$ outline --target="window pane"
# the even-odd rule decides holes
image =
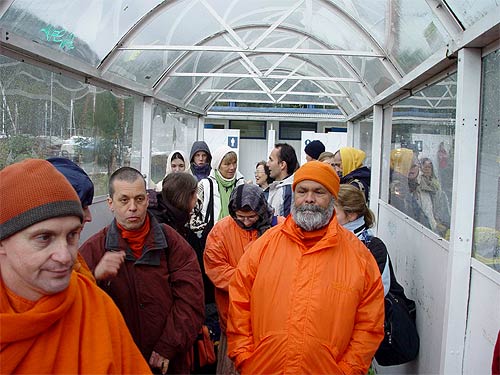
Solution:
[[[445,79],[428,87],[395,105],[393,110],[390,167],[391,165],[389,203],[444,238],[449,240],[450,214],[450,206],[452,190],[453,172],[453,148],[455,132],[456,73]]]
[[[279,126],[279,140],[301,140],[301,131],[310,131],[317,132],[317,123],[305,122],[280,121]]]
[[[120,95],[23,63],[0,55],[0,86],[4,88],[0,110],[1,127],[0,132],[0,168],[27,158],[46,158],[52,156],[61,156],[69,158],[77,163],[89,174],[95,185],[95,196],[107,194],[108,176],[116,169],[124,165],[131,165],[131,156],[139,153],[136,160],[140,160],[140,148],[135,150],[132,146],[141,143],[141,132],[135,132],[134,121],[141,123],[141,113],[135,113],[137,97]],[[140,165],[132,162],[132,166],[137,167]]]
[[[190,116],[175,112],[161,104],[155,104],[153,113],[152,136],[151,161],[151,179],[155,184],[163,179],[165,175],[167,158],[170,153],[174,150],[179,150],[184,151],[188,159],[192,144],[196,139],[196,131],[198,120],[195,116]],[[187,169],[189,165],[189,160],[185,160],[185,165]]]
[[[363,164],[371,169],[372,148],[373,128],[373,118],[370,114],[370,116],[363,119],[353,124],[360,127],[359,132],[359,141],[354,144],[359,144],[357,147],[365,152],[366,156]]]
[[[240,139],[266,139],[266,121],[260,121],[238,120],[230,120],[229,125],[230,129],[240,129]]]
[[[479,157],[477,173],[477,182],[474,231],[473,256],[499,272],[500,270],[500,162],[500,130],[499,126],[500,77],[498,73],[500,68],[500,51],[498,50],[483,58],[483,77],[481,118],[479,148]]]

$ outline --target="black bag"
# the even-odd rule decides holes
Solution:
[[[384,326],[385,336],[376,353],[375,358],[380,365],[385,366],[400,365],[413,360],[417,357],[419,350],[419,336],[415,325],[416,313],[416,306],[414,301],[402,296],[388,292],[385,298],[385,315]]]

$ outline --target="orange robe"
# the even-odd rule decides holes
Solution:
[[[271,229],[247,247],[229,284],[230,305],[227,324],[228,352],[241,374],[366,374],[374,354],[383,338],[384,310],[384,297],[379,268],[372,255],[352,233],[340,226],[334,216],[327,227],[313,232],[304,232],[295,223],[290,215],[283,224]]]
[[[27,311],[16,312],[15,308],[21,305],[17,300],[11,306],[12,292],[7,290],[1,279],[0,284],[0,374],[151,374],[149,367],[136,346],[119,311],[111,299],[89,279],[73,271],[68,289],[59,293],[43,297],[35,303]]]
[[[221,329],[225,332],[229,302],[229,283],[236,269],[237,264],[244,252],[244,247],[257,238],[257,230],[245,230],[238,225],[231,216],[227,216],[216,223],[208,235],[204,252],[204,258],[205,272],[215,286],[215,297],[220,320]]]

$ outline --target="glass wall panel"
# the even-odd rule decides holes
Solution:
[[[118,53],[118,57],[114,63],[110,66],[109,71],[127,79],[141,84],[150,89],[163,72],[165,70],[179,57],[181,53],[177,51],[136,51],[122,51]]]
[[[371,114],[370,116],[366,117],[361,120],[354,122],[354,127],[359,126],[359,139],[354,139],[354,147],[358,148],[364,151],[366,155],[365,159],[363,164],[371,169],[372,159],[372,150],[373,128],[373,118]]]
[[[498,14],[500,11],[500,3],[496,0],[446,0],[445,2],[447,3],[461,22],[467,28],[474,24],[474,23],[488,14]]]
[[[477,174],[477,187],[476,194],[473,251],[473,256],[495,270],[500,271],[500,147],[500,118],[499,114],[500,92],[500,77],[498,73],[500,69],[500,51],[498,50],[483,58],[482,87],[482,100],[479,149],[479,156]]]
[[[53,0],[49,1],[39,0],[16,0],[0,20],[0,25],[8,30],[28,39],[78,58],[96,67],[116,44],[121,37],[145,14],[161,2],[160,0],[146,0],[130,2],[99,0]]]
[[[133,149],[132,144],[141,144],[142,133],[134,131],[134,121],[141,122],[141,113],[135,112],[137,98],[132,96],[124,96],[59,75],[0,55],[0,82],[1,92],[0,119],[1,123],[0,136],[0,168],[26,158],[46,158],[52,156],[60,156],[69,158],[81,166],[89,174],[95,185],[95,196],[107,194],[107,186],[108,176],[118,167],[131,164],[132,155],[141,151]]]
[[[151,179],[155,184],[163,180],[165,175],[167,158],[170,153],[175,150],[179,150],[184,151],[188,159],[192,144],[196,139],[196,132],[199,118],[175,112],[161,104],[155,104],[153,112],[151,162]],[[189,166],[189,160],[185,160],[185,164],[188,169]]]
[[[394,57],[404,72],[408,73],[439,49],[444,46],[450,38],[440,23],[434,16],[431,10],[428,6],[425,0],[416,0],[412,1],[404,0],[396,0],[391,2],[390,16],[391,22],[391,37],[386,48],[389,54]]]
[[[456,73],[395,104],[393,110],[390,161],[390,186],[389,203],[423,225],[444,238],[449,240],[450,217],[454,156],[456,86]]]

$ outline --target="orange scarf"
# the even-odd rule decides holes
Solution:
[[[17,313],[11,305],[7,294],[6,287],[0,278],[0,325],[1,329],[0,342],[0,373],[5,374],[27,373],[46,374],[76,374],[80,373],[97,374],[151,374],[150,369],[135,344],[118,309],[110,298],[89,279],[73,272],[68,288],[64,291],[53,295],[43,297],[35,303],[32,308],[24,312]]]
[[[146,238],[150,230],[150,220],[149,215],[146,215],[145,221],[142,227],[134,231],[128,230],[123,227],[117,222],[117,226],[119,230],[121,235],[125,240],[128,244],[135,258],[138,259],[141,257],[143,250]]]

